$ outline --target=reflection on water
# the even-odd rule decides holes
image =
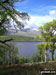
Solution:
[[[25,56],[30,57],[32,53],[35,53],[37,48],[36,45],[40,43],[41,42],[15,42],[15,44],[18,48],[19,52],[21,56]]]
[[[21,56],[25,56],[30,57],[32,53],[36,53],[37,48],[36,45],[37,45],[42,42],[13,42],[14,45],[18,47],[19,52]],[[50,55],[49,56],[51,57],[51,54],[49,52]],[[56,52],[55,50],[55,54],[56,56]]]

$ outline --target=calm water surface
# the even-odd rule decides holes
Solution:
[[[25,56],[30,57],[32,53],[35,53],[37,49],[37,47],[36,46],[41,42],[15,42],[15,44],[18,48],[19,52],[21,56]]]
[[[37,47],[36,46],[42,42],[13,42],[13,43],[18,49],[19,53],[21,56],[25,56],[29,57],[33,54],[31,53],[36,53]],[[51,58],[51,54],[48,52],[50,55],[49,55]],[[56,52],[55,50],[55,54],[56,56]],[[43,41],[43,43],[44,43],[44,42]]]

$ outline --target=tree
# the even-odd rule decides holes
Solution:
[[[28,58],[23,56],[19,56],[19,62],[20,64],[29,63],[29,59]]]
[[[23,0],[1,0],[0,1],[0,35],[4,34],[7,30],[8,32],[8,27],[11,27],[12,25],[11,26],[11,21],[12,19],[12,24],[14,21],[14,25],[13,23],[14,26],[17,32],[17,27],[19,27],[19,29],[23,28],[24,26],[24,21],[27,19],[29,19],[29,15],[28,14],[23,12],[17,11],[14,7],[15,2],[18,2],[19,1],[19,2]],[[19,19],[16,18],[19,17]]]
[[[56,30],[56,20],[53,20],[53,21],[45,24],[44,27],[44,28],[47,33],[49,38],[48,38],[50,42],[52,42],[51,48],[53,49],[51,49],[52,55],[52,60],[54,60],[54,54],[55,48],[56,36],[55,34]]]
[[[30,56],[30,61],[31,63],[35,63],[36,61],[36,54],[32,53],[31,58]]]
[[[12,23],[16,23],[14,24],[13,24],[15,29],[16,29],[16,32],[18,27],[20,29],[24,27],[24,23],[23,22],[27,19],[29,19],[29,15],[28,14],[23,12],[17,11],[14,7],[15,2],[19,2],[23,0],[0,0],[0,35],[6,34],[4,33],[7,32],[9,27],[13,26],[10,24]],[[7,41],[11,41],[13,39],[9,39],[7,40],[3,40],[5,41],[0,40],[0,43],[6,44]],[[19,19],[16,18],[19,17]],[[12,19],[12,22],[11,21]],[[20,20],[21,20],[21,21],[20,22]],[[15,24],[16,24],[16,25],[15,26]]]
[[[17,28],[19,28],[19,29],[24,28],[24,21],[29,20],[29,15],[26,13],[25,12],[20,12],[20,11],[18,11],[15,9],[14,4],[15,4],[15,2],[19,2],[23,0],[0,0],[0,35],[2,35],[5,34],[6,32],[8,32],[8,29],[9,27],[12,27],[11,23],[15,23],[13,24],[16,31],[17,31]],[[8,51],[10,53],[15,51],[11,51],[12,49],[9,49],[11,46],[9,44],[6,43],[14,39],[8,39],[3,41],[2,40],[0,40],[0,43],[2,43],[3,45],[2,47],[1,44],[0,44],[0,51],[2,54],[1,56],[4,56],[3,50],[5,50],[5,52],[7,52],[6,50],[10,50]],[[11,58],[13,60],[14,56],[12,53]],[[7,49],[7,47],[9,48]],[[13,46],[12,47],[13,48]],[[17,18],[18,17],[18,18]],[[14,49],[13,50],[14,50]],[[10,52],[11,51],[11,52]]]
[[[13,47],[15,46],[13,45],[10,43],[10,45],[9,43],[7,47],[5,44],[0,44],[0,64],[3,64],[1,65],[6,64],[15,64],[16,62],[16,58],[18,61],[19,55],[19,53],[17,47]],[[9,46],[9,47],[8,48],[8,46]]]
[[[53,45],[51,46],[50,44],[52,51],[51,49],[52,53],[52,60],[54,60],[54,54],[55,48],[56,36],[55,34],[56,30],[56,20],[52,20],[54,21],[46,23],[42,26],[39,27],[41,28],[39,28],[41,32],[41,36],[40,36],[44,42],[48,42],[47,43],[46,49],[48,49],[48,43],[51,43]]]
[[[47,59],[48,55],[47,51],[49,50],[46,50],[46,46],[47,44],[45,43],[41,43],[37,45],[37,52],[38,54],[38,50],[41,58],[42,63],[44,60],[46,62],[48,58]],[[48,48],[49,48],[49,44],[48,44]]]

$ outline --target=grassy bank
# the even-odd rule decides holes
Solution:
[[[10,65],[6,66],[0,66],[0,75],[41,75],[40,72],[42,70],[56,70],[56,62],[48,62],[46,63],[42,63],[34,64],[28,63],[30,64],[24,64],[14,65],[8,66]],[[49,75],[56,75],[56,74],[46,74]],[[46,75],[45,73],[44,75]]]
[[[12,38],[13,39],[15,39],[12,41],[21,41],[19,42],[23,41],[40,41],[38,40],[39,39],[35,40],[34,37],[29,37],[16,35],[8,35],[4,36],[0,36],[0,40],[4,40]]]

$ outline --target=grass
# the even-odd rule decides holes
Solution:
[[[34,37],[29,37],[16,35],[8,35],[4,36],[0,36],[0,40],[2,40],[2,41],[7,39],[11,39],[9,38],[15,39],[13,41],[17,42],[21,42],[28,41],[26,42],[31,41],[29,42],[33,41],[40,41],[38,40],[39,39],[35,40]]]

